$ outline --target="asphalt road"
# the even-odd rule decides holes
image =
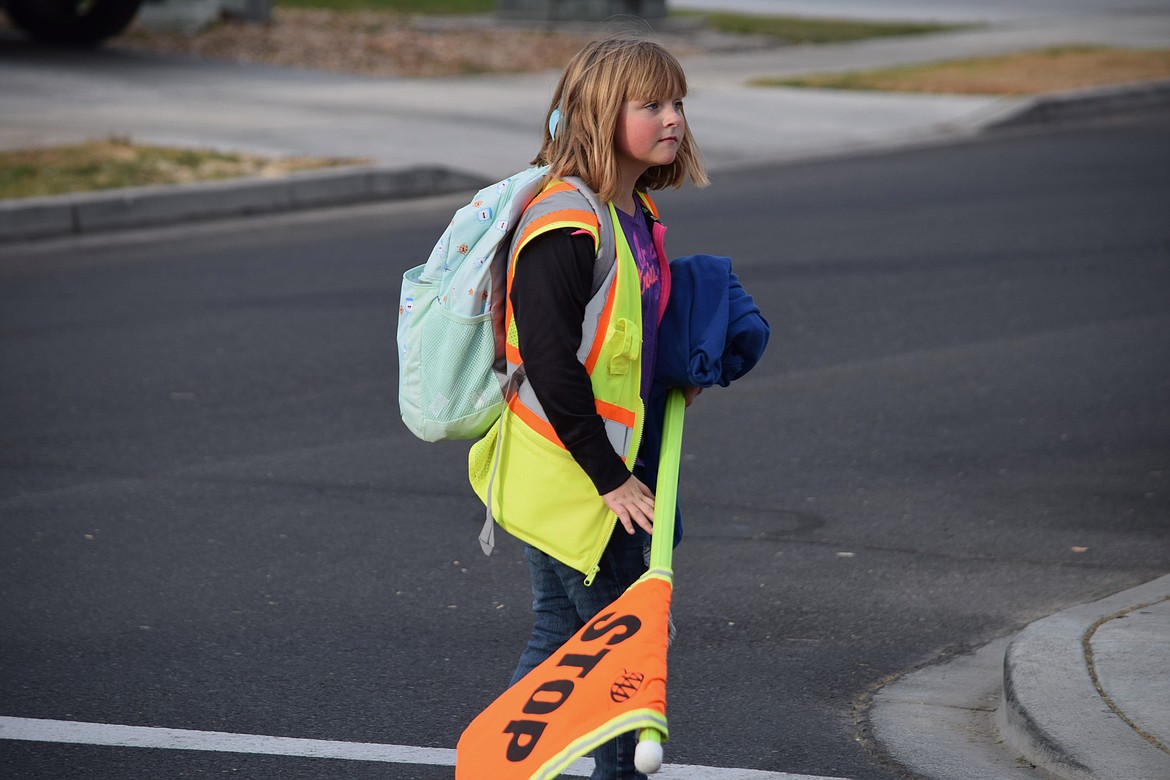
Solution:
[[[1170,571],[1170,258],[1170,116],[1162,112],[1056,129],[1017,131],[949,146],[726,173],[709,189],[662,195],[672,254],[727,253],[775,329],[766,360],[734,387],[705,392],[687,418],[681,494],[687,534],[675,557],[677,642],[672,652],[668,762],[883,780],[902,776],[868,737],[864,703],[882,681],[1014,632],[1034,619]],[[529,626],[527,577],[514,541],[488,560],[477,551],[480,510],[464,481],[464,445],[418,443],[396,419],[393,332],[399,275],[425,256],[457,202],[447,199],[3,248],[0,279],[0,715],[445,748],[506,683]],[[4,778],[247,777],[445,778],[450,768],[0,741]]]

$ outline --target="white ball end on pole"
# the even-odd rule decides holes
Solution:
[[[634,758],[635,769],[647,775],[655,773],[661,768],[663,760],[663,748],[660,741],[643,739],[637,743]]]

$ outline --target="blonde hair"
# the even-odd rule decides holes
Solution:
[[[561,112],[554,136],[546,130],[541,149],[532,164],[549,165],[554,176],[578,176],[592,188],[604,203],[622,195],[615,141],[617,125],[622,107],[629,100],[667,100],[687,95],[686,76],[677,59],[657,43],[642,38],[613,37],[592,42],[575,55],[566,67],[557,86],[546,117],[546,127],[555,110]],[[641,191],[681,187],[687,178],[700,187],[708,183],[704,165],[689,127],[687,127],[672,164],[650,167],[634,186]]]

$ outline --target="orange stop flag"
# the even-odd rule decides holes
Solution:
[[[457,745],[455,780],[545,780],[556,777],[579,757],[625,732],[644,729],[658,732],[658,742],[667,738],[666,705],[667,653],[672,585],[672,546],[685,400],[682,391],[674,387],[668,392],[663,425],[649,571],[616,600],[602,610],[555,653],[499,697],[466,728]]]
[[[666,736],[665,698],[666,694],[668,619],[672,589],[670,570],[653,569],[590,621],[558,651],[493,702],[464,731],[457,745],[456,780],[498,780],[554,778],[585,753],[627,731],[653,727]]]

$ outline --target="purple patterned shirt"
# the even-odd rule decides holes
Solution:
[[[640,203],[636,215],[627,215],[621,209],[617,209],[620,224],[638,269],[641,285],[641,302],[643,329],[642,358],[642,371],[640,393],[644,404],[648,404],[648,400],[655,362],[658,333],[658,322],[661,288],[660,267],[652,236]]]

